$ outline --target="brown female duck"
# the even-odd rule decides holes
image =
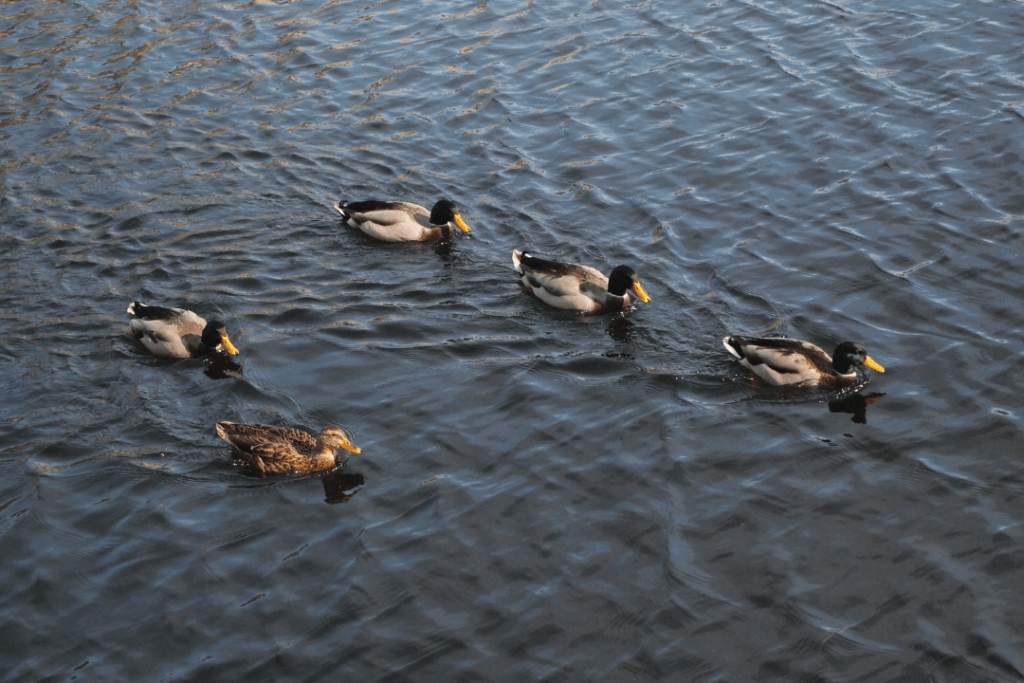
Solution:
[[[264,474],[280,474],[292,472],[323,472],[335,468],[339,463],[335,453],[338,447],[357,454],[362,450],[353,445],[346,434],[338,427],[330,426],[324,427],[317,439],[302,430],[258,424],[241,424],[229,422],[220,422],[215,426],[219,436],[233,445],[237,456]]]

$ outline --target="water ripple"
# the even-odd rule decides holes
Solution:
[[[1021,4],[966,6],[739,3],[692,6],[541,3],[406,6],[394,3],[56,4],[34,0],[0,9],[0,419],[0,540],[4,556],[4,681],[83,676],[100,679],[391,678],[742,680],[771,677],[876,678],[879,671],[978,679],[1021,677],[1019,611],[1010,600],[1021,565],[1019,351],[1023,338],[1019,310],[1021,57],[1005,47],[1024,27]],[[733,332],[794,335],[824,346],[854,338],[889,369],[858,392],[838,397],[755,391],[720,343]],[[364,450],[331,476],[247,478],[212,429],[218,419],[346,428]],[[596,319],[550,309],[520,290],[509,259],[513,247],[602,267],[634,263],[653,302]],[[225,321],[241,353],[230,366],[153,359],[126,335],[128,301],[185,306]],[[443,245],[381,245],[341,224],[332,206],[340,198],[408,198],[428,205],[442,195],[456,199],[474,231]]]

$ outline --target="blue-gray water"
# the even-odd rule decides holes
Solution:
[[[1021,681],[1024,677],[1024,440],[1022,436],[1024,61],[1021,2],[670,2],[374,3],[19,0],[0,5],[0,681]],[[861,342],[887,370],[842,405],[752,389],[719,340],[732,332],[799,336],[829,348],[845,338]],[[348,429],[362,450],[337,477],[251,479],[234,465],[212,426],[220,419]],[[515,247],[602,267],[631,263],[654,300],[623,315],[584,318],[548,309],[519,290],[509,256]],[[126,305],[133,300],[186,307],[227,322],[243,373],[216,379],[203,362],[153,360],[127,337]],[[331,203],[373,197],[432,201],[451,196],[474,230],[446,245],[382,245],[340,225]]]

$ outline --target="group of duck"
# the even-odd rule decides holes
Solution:
[[[860,366],[882,373],[885,369],[870,357],[863,346],[852,341],[839,344],[831,356],[813,343],[789,338],[759,338],[734,335],[723,338],[724,348],[759,380],[768,385],[841,389],[856,384]],[[651,301],[632,266],[617,265],[607,277],[590,266],[538,258],[517,249],[512,252],[512,265],[520,275],[523,288],[549,306],[595,315],[623,310],[633,305],[633,296],[645,303]],[[223,421],[216,424],[217,434],[233,446],[233,454],[263,476],[270,474],[326,472],[338,466],[337,449],[361,453],[341,428],[326,426],[316,439],[303,430],[258,424],[242,424]],[[203,357],[213,354],[238,354],[223,323],[215,319],[208,322],[192,311],[133,302],[128,308],[132,336],[155,356],[175,359]],[[370,200],[336,205],[345,223],[378,240],[388,242],[422,242],[451,239],[457,229],[467,233],[471,231],[454,202],[443,198],[429,210],[415,203]]]

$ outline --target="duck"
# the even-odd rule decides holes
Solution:
[[[843,388],[853,385],[857,380],[857,368],[863,366],[883,374],[886,370],[868,355],[865,347],[858,343],[846,341],[838,345],[831,357],[821,348],[807,341],[785,338],[758,338],[733,335],[723,338],[724,346],[729,353],[738,358],[740,363],[769,385]]]
[[[155,356],[175,359],[196,358],[220,352],[237,355],[238,351],[229,338],[225,324],[217,320],[207,321],[192,311],[186,309],[147,305],[135,300],[128,307],[131,333]]]
[[[594,268],[583,265],[542,259],[515,248],[512,254],[513,267],[522,275],[521,283],[525,289],[550,306],[590,313],[604,313],[621,310],[632,303],[631,292],[642,302],[647,303],[650,299],[633,268],[626,265],[616,266],[607,277]]]
[[[456,226],[465,233],[471,232],[470,226],[462,219],[458,207],[453,201],[443,198],[434,204],[431,210],[412,202],[370,200],[351,203],[342,201],[334,206],[350,226],[357,228],[371,237],[388,242],[424,242],[439,239],[450,239]]]
[[[353,444],[343,430],[334,426],[327,426],[322,429],[317,439],[303,430],[258,424],[243,424],[223,421],[216,424],[216,433],[232,445],[237,456],[263,474],[281,474],[294,472],[317,473],[329,471],[340,464],[336,455],[336,449],[341,448],[356,454],[361,453],[361,449]]]

